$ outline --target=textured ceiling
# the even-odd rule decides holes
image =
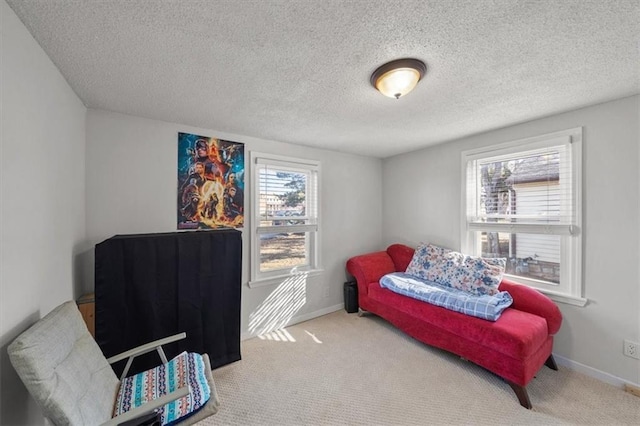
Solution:
[[[140,0],[102,1],[6,0],[87,106],[248,136],[379,157],[385,157],[480,132],[630,95],[640,93],[640,8],[638,0],[430,0],[354,0],[158,1]],[[427,63],[427,75],[414,91],[399,100],[386,98],[370,87],[369,76],[380,64],[402,57],[416,57]]]

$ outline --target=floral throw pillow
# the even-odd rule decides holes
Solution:
[[[405,272],[416,277],[477,295],[493,295],[499,293],[498,288],[503,276],[506,264],[506,258],[485,258],[465,255],[455,251],[433,245],[421,243],[416,250],[412,259]]]

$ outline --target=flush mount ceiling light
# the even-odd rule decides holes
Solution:
[[[418,59],[406,58],[392,61],[381,66],[375,70],[370,79],[371,84],[384,95],[389,97],[398,99],[413,90],[417,84],[422,78],[426,71],[426,64]]]

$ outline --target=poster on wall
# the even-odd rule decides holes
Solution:
[[[244,144],[215,138],[185,133],[178,133],[178,183],[177,206],[177,229],[212,229],[222,227],[241,228],[244,222]]]

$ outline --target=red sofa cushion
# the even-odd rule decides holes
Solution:
[[[398,310],[433,326],[459,336],[462,341],[470,340],[515,359],[527,359],[544,344],[548,337],[547,323],[544,318],[530,313],[514,309],[506,309],[498,320],[493,322],[470,316],[409,298],[380,287],[379,283],[375,282],[368,285],[368,293],[370,298],[384,304],[392,305]],[[453,350],[457,342],[451,342],[452,347],[441,347],[447,350]],[[411,324],[405,326],[410,328]]]
[[[393,244],[388,247],[387,250],[388,255],[391,257],[395,266],[395,271],[400,272],[404,272],[407,268],[413,257],[415,250],[412,248],[402,244]]]

